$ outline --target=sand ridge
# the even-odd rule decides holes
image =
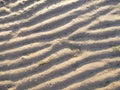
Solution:
[[[120,0],[0,0],[0,90],[120,90],[120,36]]]

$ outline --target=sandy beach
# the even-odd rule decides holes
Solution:
[[[120,90],[120,0],[0,0],[0,90]]]

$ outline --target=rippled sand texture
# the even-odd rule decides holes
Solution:
[[[1,0],[0,3],[0,90],[120,90],[120,52],[119,48],[120,42],[120,0]]]

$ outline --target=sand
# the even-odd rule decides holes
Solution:
[[[120,90],[120,0],[0,0],[0,90]]]

